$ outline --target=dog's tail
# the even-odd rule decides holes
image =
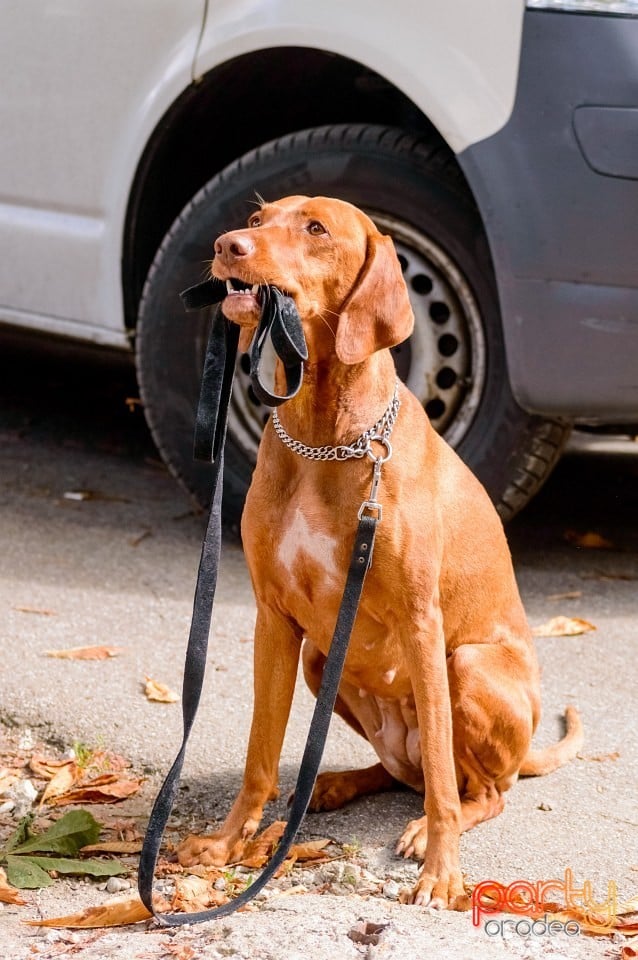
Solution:
[[[583,728],[579,712],[574,706],[568,706],[565,711],[566,734],[558,743],[543,749],[529,751],[522,764],[519,772],[520,776],[540,776],[550,773],[574,758],[582,747],[583,741]]]

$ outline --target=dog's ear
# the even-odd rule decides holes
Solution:
[[[344,304],[341,311],[336,334],[336,353],[339,361],[350,365],[361,362],[378,350],[391,347],[403,341],[412,333],[414,318],[400,264],[391,237],[378,234],[369,237],[365,263],[354,287]]]

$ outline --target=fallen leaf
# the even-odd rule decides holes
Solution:
[[[578,754],[579,759],[594,762],[616,761],[620,756],[619,750],[605,754],[589,755],[584,755]]]
[[[630,946],[626,945],[622,947],[620,956],[622,960],[632,960],[638,956],[638,950]]]
[[[0,867],[0,902],[15,905],[25,905],[26,901],[21,896],[19,890],[8,883],[6,874],[4,870]]]
[[[112,840],[93,844],[82,847],[80,851],[82,854],[97,853],[127,854],[131,855],[140,853],[142,849],[143,843],[141,840],[137,841],[122,841]]]
[[[188,944],[175,942],[176,943],[163,943],[162,945],[169,955],[177,960],[193,960],[196,956],[194,948]]]
[[[331,840],[325,839],[306,842],[303,844],[293,844],[290,849],[286,858],[275,874],[276,879],[289,873],[297,862],[305,862],[309,861],[320,862],[328,861],[332,859],[327,854],[323,852],[323,848],[329,844]]]
[[[279,891],[274,891],[272,895],[272,899],[279,899],[294,896],[303,895],[309,893],[308,888],[301,884],[296,885]],[[248,904],[244,907],[240,908],[239,912],[249,911],[256,908],[249,904]]]
[[[137,547],[142,541],[149,537],[152,537],[152,530],[146,529],[140,533],[128,539],[129,545],[133,547]]]
[[[160,855],[158,859],[155,873],[158,878],[172,877],[176,874],[185,874],[185,868],[175,861],[169,861]],[[219,872],[215,879],[222,875],[221,869],[212,867],[206,867],[200,864],[196,864],[188,868],[189,872],[196,875],[207,876],[209,871],[214,870]]]
[[[51,884],[51,873],[67,875],[91,876],[97,878],[102,878],[120,875],[126,872],[126,868],[121,864],[112,860],[83,860],[74,858],[31,855],[15,855],[11,854],[6,857],[8,878],[13,884],[21,889],[29,889],[45,887]]]
[[[289,856],[300,862],[329,859],[328,855],[323,852],[325,847],[331,842],[329,839],[319,839],[300,844],[295,844],[290,848]]]
[[[175,893],[171,905],[172,910],[189,913],[202,911],[212,907],[221,905],[228,902],[228,896],[222,891],[215,889],[214,882],[194,875],[175,877]]]
[[[104,660],[118,656],[124,648],[112,646],[85,646],[58,650],[49,650],[45,651],[45,656],[61,659],[84,660]]]
[[[286,821],[275,821],[260,834],[245,845],[245,855],[243,859],[237,862],[237,865],[258,869],[264,865],[270,857],[274,849],[279,842],[283,834],[286,827]]]
[[[146,696],[149,701],[167,703],[171,703],[179,701],[179,697],[176,693],[172,691],[164,684],[156,681],[147,676],[144,691]]]
[[[100,831],[100,825],[88,811],[79,810],[68,812],[41,834],[32,834],[30,829],[33,817],[26,817],[6,843],[5,851],[12,854],[39,853],[54,853],[60,855],[75,856],[81,847],[97,841]]]
[[[51,885],[53,880],[47,871],[29,857],[7,855],[4,859],[6,864],[8,878],[13,885],[21,889],[41,889]]]
[[[583,533],[573,530],[566,530],[564,534],[564,539],[571,544],[579,548],[592,549],[614,549],[614,544],[606,538],[596,532],[590,531]]]
[[[65,767],[74,762],[73,760],[68,758],[60,760],[52,759],[40,754],[33,754],[29,759],[28,764],[32,772],[38,777],[49,780],[56,776],[60,769]]]
[[[102,905],[88,908],[78,913],[64,916],[41,920],[24,921],[27,925],[36,926],[84,929],[128,925],[150,919],[152,915],[137,896],[126,900],[112,901]]]
[[[580,573],[581,579],[589,580],[608,581],[612,581],[616,580],[623,581],[634,581],[638,580],[638,574],[636,574],[620,571],[607,571],[595,570],[590,573]]]
[[[12,771],[7,768],[2,768],[0,771],[0,796],[6,793],[20,778]]]
[[[87,774],[95,775],[98,773],[113,773],[117,771],[122,771],[131,767],[131,762],[125,758],[109,750],[88,750],[86,759],[81,764],[78,759],[78,763],[86,768]]]
[[[57,616],[57,612],[52,610],[46,609],[42,609],[24,605],[12,607],[15,611],[20,612],[39,615],[44,616]]]
[[[48,802],[50,806],[58,806],[70,804],[97,803],[112,803],[127,798],[139,790],[145,778],[132,778],[126,779],[120,778],[115,774],[104,774],[88,781],[58,796],[51,798]]]
[[[87,875],[97,877],[113,876],[125,872],[124,866],[112,860],[79,860],[76,855],[81,847],[96,841],[101,827],[86,810],[71,811],[40,834],[33,834],[30,829],[33,817],[26,817],[6,843],[3,854],[6,863],[8,880],[12,885],[21,889],[31,889],[49,886],[52,882],[51,873],[61,874]]]
[[[130,499],[122,496],[106,494],[104,492],[85,489],[66,491],[62,494],[64,499],[75,501],[80,501],[97,500],[111,502],[131,503]]]
[[[532,632],[535,637],[563,637],[580,635],[592,631],[597,630],[595,626],[587,621],[579,618],[571,618],[563,616],[556,616],[545,623],[534,628]]]
[[[557,593],[548,595],[547,599],[551,601],[559,601],[566,600],[577,599],[582,597],[582,591],[578,590],[574,590],[572,591],[568,591],[561,593]]]
[[[64,794],[72,788],[77,781],[81,779],[82,775],[82,771],[74,761],[69,760],[66,764],[61,765],[50,780],[40,799],[40,808],[46,803],[50,803],[54,797]]]

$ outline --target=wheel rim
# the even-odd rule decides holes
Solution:
[[[410,339],[392,350],[398,374],[421,402],[435,428],[453,446],[458,446],[469,429],[478,408],[485,383],[486,355],[485,337],[479,309],[468,283],[454,261],[438,244],[406,223],[388,214],[367,210],[381,231],[393,236],[415,317],[415,329]],[[235,385],[229,411],[228,432],[236,445],[253,464],[264,425],[272,410],[260,402],[254,394],[250,380],[248,354],[238,357]],[[262,367],[267,379],[274,373],[274,354],[263,358]]]

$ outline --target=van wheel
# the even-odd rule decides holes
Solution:
[[[441,143],[381,126],[341,125],[311,129],[280,138],[247,153],[211,179],[186,206],[166,236],[151,265],[141,301],[137,334],[137,369],[146,416],[159,451],[170,468],[202,505],[209,501],[210,468],[192,460],[192,436],[209,321],[206,311],[185,315],[177,294],[206,276],[215,238],[224,231],[244,224],[259,195],[270,201],[291,194],[338,196],[364,209],[384,232],[393,236],[416,318],[414,335],[393,350],[398,373],[421,401],[435,428],[446,438],[484,484],[503,518],[508,520],[536,493],[557,461],[570,431],[569,423],[528,415],[515,403],[508,380],[496,288],[489,252],[479,213],[454,157]],[[271,411],[257,400],[249,383],[247,356],[240,356],[229,416],[225,472],[225,518],[233,524],[239,518],[263,426]]]

